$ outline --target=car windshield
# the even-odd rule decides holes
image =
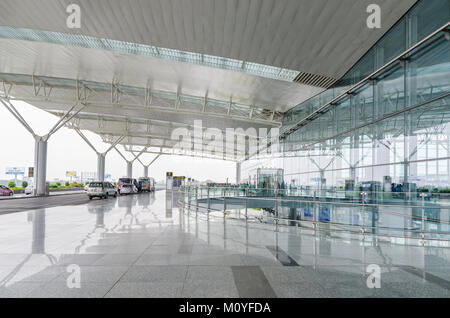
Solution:
[[[123,188],[130,188],[130,185],[126,184],[127,185],[123,185]]]
[[[98,187],[103,187],[103,184],[100,182],[93,182],[89,184],[89,187],[97,188]]]
[[[120,179],[119,180],[119,184],[130,184],[132,183],[132,179],[130,178],[122,178]]]

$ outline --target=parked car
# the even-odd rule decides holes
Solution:
[[[122,189],[124,185],[129,185],[131,189],[132,191],[131,193],[136,193],[140,192],[140,186],[137,180],[132,178],[121,178],[118,180],[117,189],[118,193],[120,194],[122,193]],[[126,193],[130,193],[131,192],[128,192],[130,189],[126,189],[127,192]]]
[[[5,186],[1,185],[0,186],[0,195],[3,196],[12,196],[14,195],[14,191],[11,189]]]
[[[137,191],[133,190],[133,185],[129,184],[123,184],[120,189],[119,195],[120,193],[120,195],[129,194],[137,193]]]
[[[107,182],[90,182],[87,189],[87,195],[91,201],[93,197],[106,198],[109,196],[113,196],[115,197],[117,196],[117,192],[115,188],[111,183]]]
[[[32,194],[34,190],[34,185],[32,184],[30,184],[25,188],[24,193],[27,195]]]

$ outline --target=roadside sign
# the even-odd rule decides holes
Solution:
[[[66,177],[76,177],[77,174],[76,171],[66,171]]]
[[[34,177],[34,167],[29,167],[28,170],[28,177],[30,178]]]
[[[24,175],[25,173],[25,168],[23,167],[7,167],[6,170],[5,174],[10,175]]]

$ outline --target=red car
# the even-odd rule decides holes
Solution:
[[[1,185],[0,186],[0,196],[13,196],[14,193],[13,190],[12,190],[5,186]]]

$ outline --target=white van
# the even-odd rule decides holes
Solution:
[[[91,201],[93,197],[106,198],[109,196],[112,196],[117,197],[117,191],[113,184],[112,184],[108,182],[92,182],[88,184],[86,192]]]

